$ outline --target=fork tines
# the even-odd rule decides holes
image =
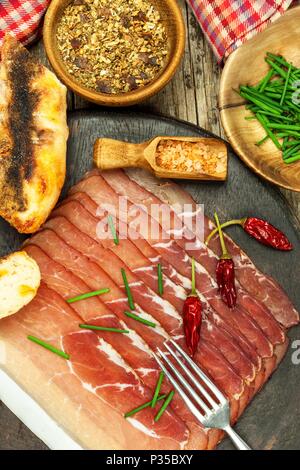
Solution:
[[[171,356],[179,367],[175,366],[166,353],[159,349],[157,351],[159,355],[154,354],[156,360],[163,371],[175,389],[182,398],[192,413],[201,421],[206,416],[219,409],[220,405],[227,405],[227,400],[206,374],[202,371],[181,347],[174,340],[170,340],[164,343],[164,345]],[[200,408],[196,407],[194,402],[198,404]]]

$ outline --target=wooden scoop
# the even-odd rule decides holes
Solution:
[[[165,178],[172,178],[202,180],[225,180],[227,176],[227,147],[221,140],[210,138],[184,137],[173,137],[159,136],[142,143],[136,144],[104,138],[97,139],[94,146],[94,161],[96,166],[102,170],[131,167],[137,167],[147,169],[158,177]]]

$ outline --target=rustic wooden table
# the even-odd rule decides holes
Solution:
[[[194,17],[192,12],[186,4],[185,0],[177,0],[181,6],[186,24],[187,38],[185,55],[180,68],[171,83],[158,95],[136,108],[141,111],[162,114],[185,120],[204,128],[224,138],[225,136],[220,122],[218,108],[218,94],[221,70]],[[16,417],[0,402],[0,449],[46,449],[45,445],[37,440]],[[68,97],[68,110],[95,108],[92,104],[69,92]],[[283,194],[289,202],[295,215],[300,219],[300,194],[282,190]],[[38,44],[31,47],[31,52],[39,58],[41,62],[50,67],[44,51],[42,39]]]

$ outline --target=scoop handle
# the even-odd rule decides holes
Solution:
[[[94,162],[97,167],[102,170],[131,167],[137,167],[148,168],[148,163],[144,156],[144,150],[147,144],[147,143],[136,144],[105,138],[98,138],[94,145]]]

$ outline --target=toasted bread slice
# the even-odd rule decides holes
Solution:
[[[30,257],[25,251],[18,251],[20,252],[15,252],[4,258],[0,259],[0,319],[15,313],[30,302],[35,296],[41,280],[40,270],[38,265],[35,260]]]
[[[57,201],[64,183],[66,166],[66,143],[68,135],[68,130],[66,120],[66,87],[60,83],[56,76],[45,67],[37,62],[24,47],[11,36],[6,35],[1,51],[0,76],[0,215],[4,218],[20,232],[27,233],[35,232],[46,219]]]

